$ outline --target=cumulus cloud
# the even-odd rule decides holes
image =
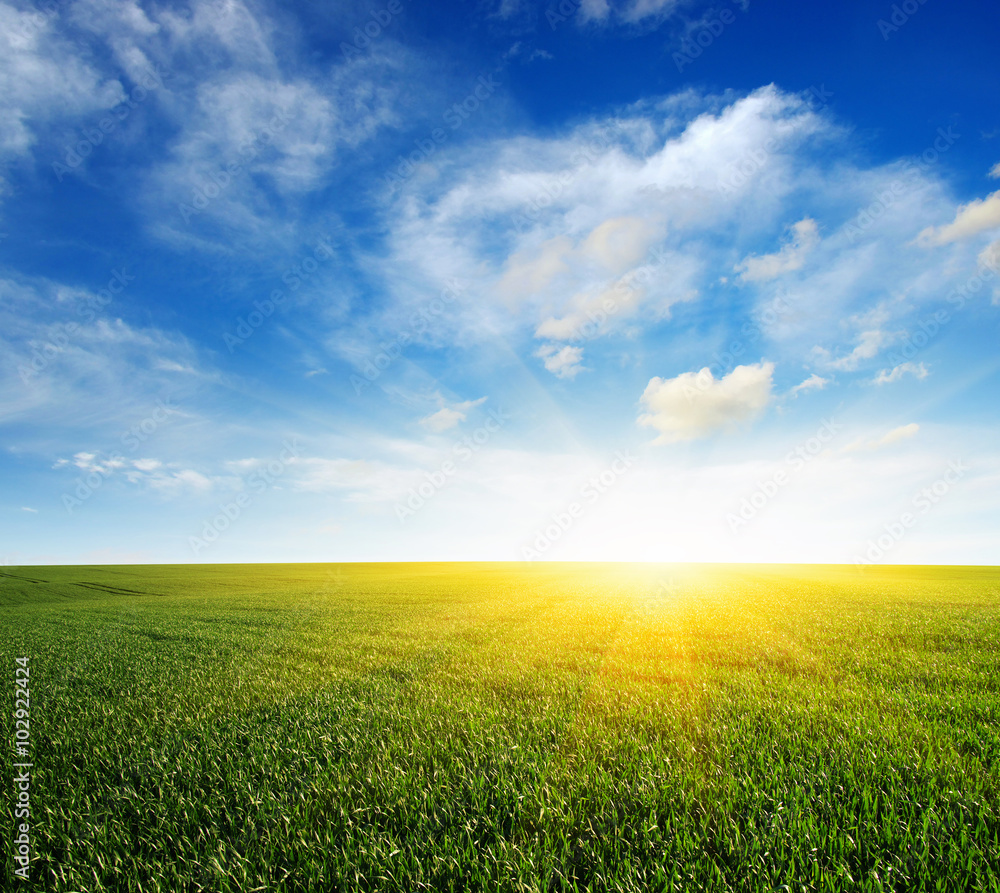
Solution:
[[[583,351],[582,347],[564,346],[560,348],[554,345],[547,344],[539,348],[535,355],[543,360],[544,365],[547,370],[560,378],[573,379],[579,372],[584,370],[582,363]]]
[[[893,383],[901,379],[905,374],[910,374],[920,380],[925,379],[930,373],[923,362],[916,364],[912,362],[905,362],[890,369],[882,369],[872,380],[872,384],[879,385]]]
[[[438,411],[420,419],[420,424],[432,432],[439,433],[454,427],[465,420],[469,410],[484,403],[487,398],[483,397],[478,399],[442,406]]]
[[[734,267],[742,282],[758,282],[771,280],[785,273],[800,269],[809,253],[819,244],[818,228],[815,220],[807,217],[790,226],[790,237],[778,252],[759,256],[750,254]]]
[[[939,227],[927,227],[918,234],[918,241],[926,246],[942,245],[966,239],[985,231],[1000,227],[1000,189],[983,199],[977,199],[960,206],[952,223]]]
[[[737,367],[717,381],[707,366],[697,373],[689,372],[670,379],[655,377],[649,382],[640,400],[648,411],[639,417],[639,424],[661,432],[654,442],[663,444],[703,438],[717,431],[751,421],[761,414],[772,399],[774,363],[762,361],[761,363]]]

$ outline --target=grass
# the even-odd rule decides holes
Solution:
[[[15,657],[28,657],[31,676],[31,888],[62,891],[443,890],[800,890],[1000,891],[1000,570],[993,568],[742,566],[374,564],[4,568],[0,581],[0,653],[10,679],[3,687],[3,777],[11,779]],[[10,805],[0,817],[5,852],[15,836]],[[1,886],[23,889],[7,856]]]

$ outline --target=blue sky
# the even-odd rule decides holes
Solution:
[[[0,108],[0,561],[6,564],[149,562],[562,559],[996,564],[1000,528],[999,326],[1000,322],[1000,17],[988,2],[705,3],[632,0],[337,3],[333,10],[302,2],[0,2]]]

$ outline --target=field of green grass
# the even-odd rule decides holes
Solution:
[[[731,890],[1000,891],[1000,568],[752,566],[521,564],[351,564],[1,568],[0,649],[4,670],[1,762],[8,800],[0,821],[5,858],[0,888],[70,891]],[[14,678],[19,656],[30,665],[30,884],[13,875]]]

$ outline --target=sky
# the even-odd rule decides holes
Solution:
[[[1000,539],[1000,62],[1000,14],[987,0],[834,3],[648,0],[276,3],[247,0],[0,0],[0,562],[6,565],[280,561],[541,560],[829,562],[857,564],[996,564]]]

